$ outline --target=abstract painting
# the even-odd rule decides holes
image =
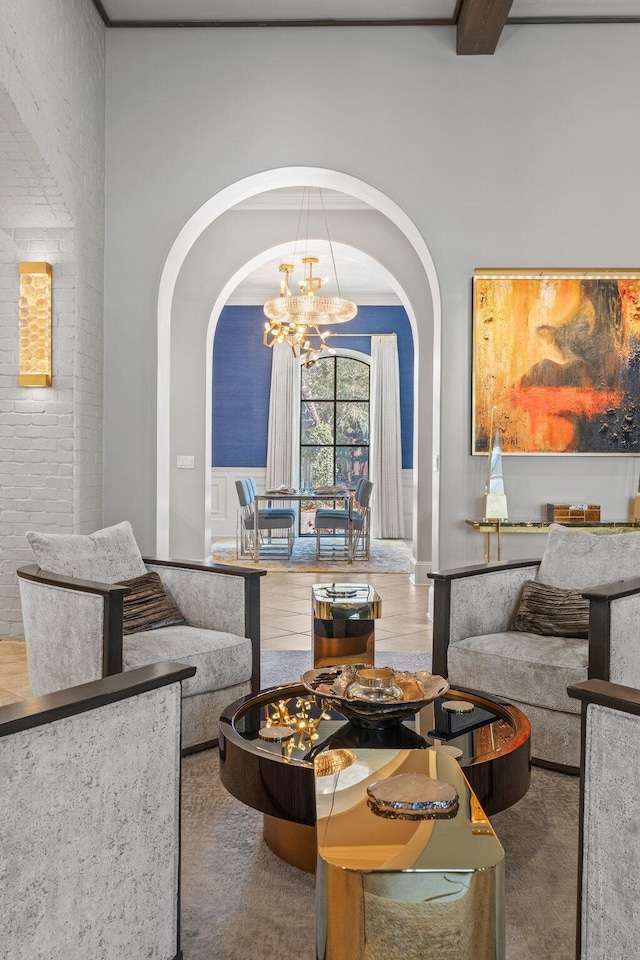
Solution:
[[[503,454],[640,454],[640,271],[536,271],[477,271],[474,277],[473,437],[472,454],[488,453],[492,419],[494,432],[499,432]]]

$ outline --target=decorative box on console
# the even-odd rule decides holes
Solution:
[[[546,510],[546,520],[562,524],[570,523],[599,522],[601,518],[600,513],[600,505],[583,503],[563,504],[557,504],[547,503]]]

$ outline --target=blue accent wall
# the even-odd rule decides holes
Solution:
[[[213,370],[212,465],[216,467],[266,467],[269,396],[271,371],[271,351],[262,344],[264,317],[261,306],[228,306],[223,309],[218,322],[214,339]],[[335,339],[332,347],[354,350],[371,355],[371,341],[369,337],[357,337],[358,331],[369,333],[396,333],[398,341],[401,403],[402,465],[408,470],[413,467],[413,372],[414,356],[412,332],[406,312],[402,306],[360,306],[356,317],[338,331],[353,333],[353,337]]]

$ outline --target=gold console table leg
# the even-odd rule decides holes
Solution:
[[[496,520],[493,528],[485,533],[485,552],[484,559],[486,563],[491,562],[491,539],[492,535],[496,534],[497,540],[497,560],[501,562],[501,520]]]

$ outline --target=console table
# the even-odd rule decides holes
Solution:
[[[503,534],[546,534],[552,521],[542,520],[482,520],[466,519],[465,523],[477,531],[485,535],[485,562],[491,562],[491,536],[495,535],[497,539],[497,560],[501,561],[501,538]],[[574,522],[564,525],[573,528],[585,529],[592,533],[611,534],[626,532],[640,531],[640,521],[616,521],[600,522],[591,521],[587,522]]]

